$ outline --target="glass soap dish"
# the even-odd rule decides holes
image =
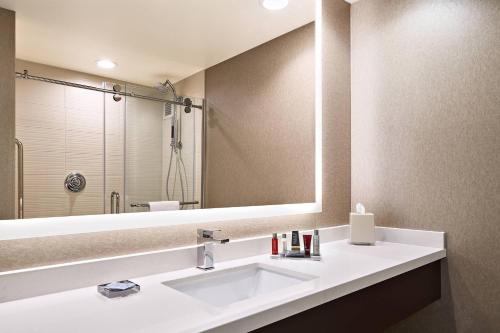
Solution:
[[[140,292],[140,286],[134,282],[127,280],[122,281],[118,281],[104,284],[96,286],[99,293],[108,298],[123,297]]]

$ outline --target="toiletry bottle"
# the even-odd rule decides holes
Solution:
[[[311,240],[312,236],[309,234],[305,234],[303,235],[304,251],[304,256],[306,257],[310,257],[311,253]]]
[[[313,243],[313,251],[312,255],[315,256],[320,256],[320,243],[319,230],[314,230]]]
[[[273,233],[272,236],[272,255],[278,255],[278,242],[277,233]]]
[[[282,248],[281,254],[282,256],[286,256],[287,250],[287,240],[286,233],[283,233],[282,236],[281,240]]]
[[[295,252],[300,252],[300,243],[299,232],[297,231],[292,231],[292,237],[291,246],[291,250]]]

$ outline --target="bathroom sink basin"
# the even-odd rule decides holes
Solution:
[[[176,290],[202,301],[218,307],[226,306],[234,303],[277,292],[286,288],[292,287],[294,290],[305,282],[313,280],[315,276],[276,267],[258,263],[217,271],[202,274],[176,280],[163,282],[163,284]]]

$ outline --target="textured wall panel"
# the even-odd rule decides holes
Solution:
[[[15,13],[4,9],[0,8],[0,108],[0,202],[0,219],[10,219],[16,217],[15,202],[15,146],[14,142],[15,132],[15,96],[14,73],[15,47]]]
[[[498,221],[500,214],[500,2],[496,0],[477,1],[473,0],[451,1],[421,0],[388,1],[363,0],[352,5],[352,204],[361,201],[375,214],[378,225],[447,231],[448,262],[444,269],[443,299],[417,314],[394,329],[401,332],[498,332],[500,328],[500,296],[498,255],[500,251]]]
[[[323,0],[323,7],[323,212],[318,217],[318,227],[347,223],[350,209],[351,181],[351,154],[350,119],[351,105],[350,30],[350,5],[342,0]]]
[[[309,24],[219,64],[206,70],[206,96],[208,107],[206,200],[207,208],[311,202],[314,200],[314,24]]]

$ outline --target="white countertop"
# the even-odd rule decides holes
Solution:
[[[211,273],[192,268],[132,279],[142,287],[140,293],[123,298],[108,299],[97,293],[96,287],[84,288],[7,302],[0,304],[0,332],[49,332],[54,333],[65,332],[196,332],[213,329],[222,332],[245,332],[268,324],[332,300],[445,257],[447,253],[443,248],[411,245],[378,241],[375,246],[356,246],[348,244],[345,239],[322,244],[322,261],[283,259],[272,259],[267,255],[262,255],[216,263],[217,270],[253,263],[265,263],[319,277],[298,288],[269,296],[255,298],[223,308],[216,308],[181,293],[162,284],[162,282],[188,276]]]

